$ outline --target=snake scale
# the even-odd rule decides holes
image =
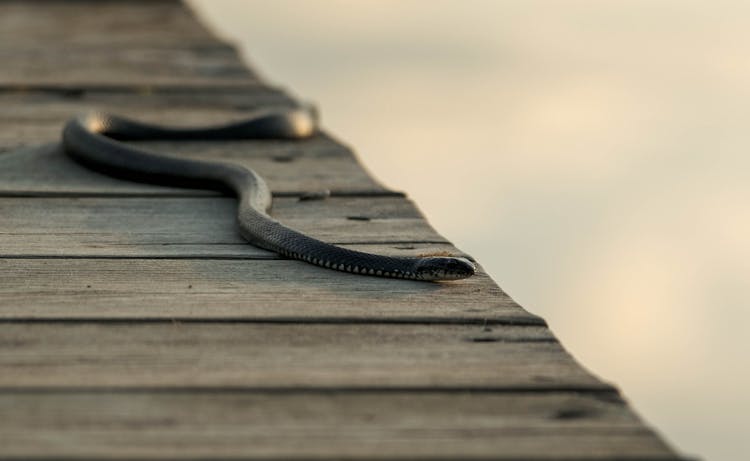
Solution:
[[[474,274],[476,267],[466,258],[434,256],[424,257],[391,257],[351,250],[326,243],[291,229],[269,216],[272,199],[271,192],[262,177],[251,169],[229,163],[189,159],[154,153],[126,144],[120,141],[171,140],[282,139],[293,140],[312,136],[316,131],[315,117],[305,109],[289,109],[259,114],[250,119],[218,126],[182,128],[159,126],[101,113],[92,113],[72,119],[65,126],[63,132],[63,146],[68,155],[84,166],[121,179],[172,186],[211,189],[234,193],[239,199],[238,218],[240,234],[252,244],[290,258],[304,261],[322,267],[358,274],[416,280],[434,281],[462,279]]]

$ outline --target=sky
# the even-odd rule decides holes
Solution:
[[[363,0],[291,1],[191,0],[191,4],[219,34],[239,44],[245,57],[270,81],[319,106],[324,127],[352,147],[369,170],[387,186],[408,192],[439,231],[477,259],[502,288],[524,307],[545,318],[569,351],[588,369],[619,386],[638,412],[681,452],[719,461],[750,457],[745,438],[750,422],[750,349],[748,292],[750,273],[750,31],[750,3],[738,1],[469,1]]]

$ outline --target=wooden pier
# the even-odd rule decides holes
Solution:
[[[59,145],[63,122],[79,113],[95,108],[162,123],[199,124],[241,118],[259,109],[294,105],[290,96],[262,81],[240,61],[234,48],[214,37],[177,1],[0,1],[0,377],[0,459],[534,459],[680,459],[625,403],[616,388],[583,369],[563,348],[540,318],[522,309],[484,273],[462,282],[438,284],[374,278],[339,273],[284,259],[244,243],[235,228],[235,199],[205,191],[162,187],[117,180],[83,169],[64,156]],[[404,194],[384,188],[364,170],[350,149],[325,134],[303,141],[148,142],[147,148],[197,158],[220,158],[251,166],[265,177],[275,194],[274,216],[293,227],[327,241],[386,254],[461,253],[433,229]],[[304,199],[326,189],[332,192],[328,199]]]

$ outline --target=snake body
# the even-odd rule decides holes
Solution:
[[[475,266],[465,258],[449,257],[389,257],[351,250],[326,243],[289,228],[269,216],[272,199],[271,192],[262,177],[252,170],[235,164],[188,159],[154,153],[131,146],[119,141],[197,139],[301,139],[313,135],[316,130],[314,117],[306,110],[293,109],[262,114],[248,120],[219,126],[195,128],[174,128],[143,123],[112,115],[93,113],[72,119],[65,125],[63,132],[63,146],[68,155],[85,166],[118,178],[163,185],[212,189],[235,193],[239,199],[238,220],[241,235],[252,244],[288,257],[331,269],[357,274],[430,281],[461,279],[474,275]]]

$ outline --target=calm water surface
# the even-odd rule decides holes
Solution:
[[[219,33],[240,43],[247,57],[272,80],[319,104],[326,128],[356,148],[367,167],[388,186],[408,191],[440,232],[477,257],[500,285],[523,306],[547,319],[560,339],[588,369],[620,385],[639,413],[681,451],[714,460],[750,459],[747,436],[750,425],[750,310],[748,304],[750,260],[750,2],[629,1],[357,1],[283,1],[192,0],[195,7]]]

